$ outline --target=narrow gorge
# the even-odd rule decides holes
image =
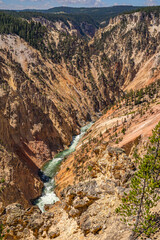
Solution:
[[[55,186],[54,179],[54,178],[57,173],[59,167],[61,163],[64,159],[65,158],[73,152],[74,152],[77,145],[80,140],[88,129],[89,128],[90,128],[93,123],[92,122],[81,128],[80,134],[74,137],[73,138],[71,145],[68,149],[58,154],[50,161],[43,166],[42,171],[45,175],[45,176],[51,178],[45,183],[44,184],[44,188],[41,197],[35,201],[35,203],[40,209],[43,213],[45,210],[45,205],[53,204],[59,200],[54,191]]]
[[[135,159],[145,156],[152,132],[160,120],[160,7],[141,8],[128,6],[117,6],[110,8],[76,9],[68,8],[52,9],[44,11],[0,11],[0,223],[3,227],[4,239],[12,239],[39,240],[43,239],[72,240],[129,240],[132,231],[130,226],[120,221],[120,216],[115,213],[125,192],[129,194],[132,179],[138,170],[138,164]],[[150,235],[150,239],[159,239],[159,224],[157,230]],[[160,206],[159,201],[153,210],[159,217],[160,211]]]

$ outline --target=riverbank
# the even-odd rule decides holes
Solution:
[[[73,140],[69,148],[59,153],[50,161],[43,166],[42,170],[44,174],[48,177],[50,177],[49,181],[44,183],[43,191],[42,192],[42,196],[36,200],[35,204],[39,207],[42,212],[44,212],[44,206],[46,205],[53,204],[59,200],[54,191],[55,186],[55,182],[54,178],[58,170],[61,163],[64,159],[65,157],[69,155],[73,152],[75,151],[76,147],[80,140],[84,135],[88,129],[92,126],[93,123],[91,122],[85,126],[81,128],[81,130],[80,134],[74,137],[73,136]]]

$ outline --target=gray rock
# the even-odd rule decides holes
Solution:
[[[52,239],[58,237],[60,235],[60,231],[59,228],[54,229],[56,230],[51,231],[48,235],[50,239]]]
[[[74,218],[75,217],[79,216],[80,215],[80,211],[78,209],[72,208],[71,209],[68,214],[69,214],[69,216]]]
[[[38,229],[43,225],[44,221],[41,215],[40,214],[36,214],[32,216],[29,222],[29,225],[28,225],[30,229],[35,230],[33,229]]]
[[[73,206],[75,209],[80,208],[82,208],[88,206],[92,203],[87,197],[85,197],[81,199],[78,197],[77,196],[73,202]]]

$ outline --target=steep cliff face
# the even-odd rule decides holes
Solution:
[[[73,135],[79,134],[79,127],[92,118],[97,118],[94,109],[95,107],[94,96],[87,97],[87,92],[82,92],[83,82],[71,76],[65,67],[65,64],[59,65],[55,65],[51,62],[43,58],[40,53],[32,48],[25,42],[17,36],[9,35],[3,35],[0,39],[1,48],[0,55],[1,64],[0,105],[0,136],[1,142],[7,151],[14,153],[19,160],[29,171],[28,175],[32,174],[37,175],[39,169],[45,161],[50,160],[56,152],[64,148],[70,144]],[[34,177],[32,184],[19,174],[19,170],[15,175],[14,183],[17,184],[19,182],[20,188],[26,200],[30,202],[29,200],[37,197],[41,191],[41,186],[36,194],[30,193],[30,199],[27,187],[31,188],[34,193]],[[16,198],[9,197],[7,203],[16,201],[23,202],[18,193]],[[3,205],[8,194],[3,194],[2,198]],[[5,191],[12,192],[8,184]],[[3,169],[1,169],[2,176],[4,174]],[[26,202],[23,203],[26,207]],[[12,170],[15,169],[13,165]],[[38,180],[40,185],[40,180]]]
[[[118,239],[123,240],[130,239],[131,228],[127,225],[123,225],[119,217],[115,212],[116,207],[121,203],[121,199],[124,193],[130,192],[130,181],[136,170],[138,165],[135,159],[136,154],[144,156],[153,128],[157,125],[160,119],[159,94],[160,88],[159,81],[142,90],[135,92],[118,102],[97,121],[92,126],[84,136],[77,147],[76,151],[69,156],[62,164],[60,170],[56,176],[56,192],[62,203],[63,209],[67,212],[69,217],[76,222],[83,234],[82,239]],[[153,209],[159,217],[160,209],[160,201],[158,205]],[[159,226],[157,232],[150,238],[159,240]],[[60,236],[56,239],[67,239],[64,234],[60,227]],[[72,234],[76,238],[80,231]],[[55,208],[51,207],[50,212]],[[142,95],[139,95],[140,91]]]
[[[127,155],[133,159],[134,152],[137,152],[143,156],[147,145],[149,136],[151,136],[153,128],[157,125],[160,119],[160,104],[159,106],[160,99],[159,97],[160,85],[159,81],[147,88],[148,92],[142,94],[141,97],[134,95],[135,97],[131,96],[113,106],[110,110],[96,121],[80,141],[75,152],[69,156],[65,162],[61,166],[60,170],[56,176],[56,183],[57,187],[56,190],[59,197],[61,191],[66,187],[83,180],[87,180],[91,178],[96,178],[98,173],[105,171],[103,168],[103,164],[108,166],[106,174],[110,179],[113,168],[110,168],[110,163],[105,163],[108,155],[108,152],[104,157],[104,150],[106,151],[107,147],[119,147],[124,149]],[[117,174],[117,179],[122,178],[121,173]],[[120,168],[113,163],[115,166],[115,170],[120,170]],[[125,173],[125,167],[122,172]]]
[[[66,178],[65,182],[66,184],[60,190],[61,183],[57,176],[57,192],[60,198],[60,202],[58,202],[52,206],[46,206],[46,212],[42,214],[39,209],[34,207],[24,210],[20,204],[13,204],[6,207],[0,214],[2,223],[5,227],[3,232],[5,235],[5,239],[46,239],[46,240],[54,238],[58,240],[65,240],[69,239],[96,240],[102,239],[125,240],[130,239],[131,230],[130,226],[121,222],[121,216],[117,216],[115,212],[116,207],[121,203],[121,199],[124,193],[128,193],[130,189],[130,180],[136,169],[136,165],[132,158],[126,155],[124,149],[115,146],[115,147],[108,146],[108,142],[102,141],[96,137],[97,141],[90,139],[90,142],[86,143],[78,148],[72,156],[64,162],[58,175],[64,171],[63,178],[71,175],[73,170],[76,177],[74,182],[70,181]],[[88,134],[94,134],[95,127],[100,128],[102,127],[99,123],[91,128],[82,141],[88,140]],[[151,239],[159,239],[159,229],[158,227],[155,234],[151,235]],[[152,210],[159,215],[160,203],[158,203],[157,207]],[[73,165],[68,161],[72,157]],[[93,149],[94,143],[97,146]]]
[[[55,79],[53,72],[53,67],[48,61],[44,64],[45,60],[37,52],[16,36],[6,36],[1,36],[1,42],[0,63],[1,67],[0,72],[1,79],[0,88],[0,137],[1,143],[9,153],[15,154],[17,160],[13,160],[13,165],[9,173],[9,178],[14,176],[13,182],[18,188],[22,193],[23,197],[16,193],[11,196],[13,192],[11,184],[6,185],[6,193],[2,193],[2,201],[4,205],[16,201],[23,203],[22,199],[24,199],[24,206],[27,205],[26,201],[30,202],[30,200],[40,195],[42,186],[39,178],[35,189],[35,182],[38,175],[38,170],[46,160],[50,160],[57,151],[70,144],[73,135],[79,133],[79,126],[91,118],[87,108],[82,111],[82,106],[77,102],[81,98],[76,87],[73,94],[70,90],[71,84],[69,85],[70,80],[65,78],[58,72],[59,80]],[[1,170],[1,176],[5,175],[4,168],[7,168],[8,162],[5,162],[4,166]],[[21,168],[19,170],[14,166],[20,163]],[[42,78],[37,75],[41,70]],[[23,167],[27,171],[22,171]],[[61,65],[58,70],[62,69]],[[27,66],[31,63],[31,67]],[[74,99],[74,94],[77,99]],[[56,85],[60,86],[59,89]],[[62,80],[60,83],[60,77]],[[7,193],[10,193],[8,197]],[[76,116],[77,111],[79,112]]]
[[[155,80],[159,78],[159,49],[160,35],[159,20],[160,22],[159,14],[150,14],[139,12],[137,13],[119,16],[111,20],[109,25],[105,28],[97,32],[94,38],[90,43],[90,47],[94,49],[97,48],[97,56],[93,54],[96,64],[94,64],[98,71],[104,73],[102,79],[109,84],[112,79],[123,89],[132,89],[141,88]],[[97,62],[101,62],[101,68],[99,68]]]
[[[62,21],[53,22],[40,18],[34,18],[33,21],[40,22],[47,27],[47,31],[43,40],[45,51],[39,51],[35,49],[17,35],[9,34],[0,35],[0,138],[2,146],[10,153],[15,155],[16,160],[15,163],[21,163],[21,170],[25,165],[27,178],[27,170],[30,177],[32,173],[37,181],[37,186],[41,184],[37,176],[38,169],[42,166],[45,161],[49,160],[59,151],[66,148],[70,144],[73,135],[78,134],[81,126],[88,121],[97,119],[97,115],[109,105],[115,101],[124,94],[124,91],[132,88],[136,89],[155,81],[159,78],[159,46],[160,40],[159,15],[143,13],[133,13],[135,14],[120,16],[112,20],[106,28],[97,31],[94,37],[89,41],[80,37],[82,36],[78,29],[70,21],[65,25]],[[15,173],[14,185],[19,183],[19,188],[27,201],[29,201],[29,190],[25,190],[24,184],[30,185],[34,189],[35,183],[31,184],[29,180],[25,182],[21,180],[20,170],[17,169]],[[85,31],[94,34],[95,29],[90,29],[91,26],[85,24],[81,26]],[[37,191],[31,199],[38,195]],[[7,195],[3,195],[4,200]],[[20,198],[16,200],[22,202]]]
[[[53,126],[53,124],[50,119],[44,111],[45,105],[45,101],[46,97],[39,93],[39,90],[34,83],[23,71],[19,64],[14,62],[11,57],[6,60],[6,52],[1,53],[1,80],[2,78],[1,87],[1,132],[1,139],[4,145],[6,145],[10,150],[15,151],[19,154],[23,153],[26,157],[31,154],[28,144],[34,140],[38,142],[39,140],[43,140],[46,145],[50,146],[50,158],[51,156],[51,149],[52,151],[56,150],[56,146],[62,146],[61,140],[58,140],[58,133]],[[51,135],[46,135],[51,131]],[[22,148],[25,151],[21,151]]]
[[[94,37],[95,33],[97,29],[96,25],[92,23],[92,24],[86,21],[81,21],[79,25],[73,21],[66,20],[65,22],[62,20],[57,21],[53,22],[44,18],[45,17],[36,17],[38,18],[33,17],[32,20],[39,23],[40,22],[43,26],[47,27],[47,29],[53,33],[57,32],[57,35],[64,33],[72,35],[76,35],[80,37],[85,36],[90,37],[88,38]]]
[[[0,206],[3,207],[15,202],[18,202],[22,204],[22,206],[27,207],[32,204],[31,200],[36,198],[41,194],[41,190],[43,186],[42,182],[40,180],[37,175],[34,171],[38,171],[37,167],[32,164],[32,170],[31,172],[31,168],[27,166],[28,163],[26,158],[22,158],[23,156],[20,158],[11,152],[2,145],[0,145],[0,160],[1,158],[0,165],[0,190],[1,188],[0,195]],[[26,161],[24,163],[22,159]]]

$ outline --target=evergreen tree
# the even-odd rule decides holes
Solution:
[[[133,217],[133,230],[129,240],[133,240],[142,235],[144,235],[148,237],[157,230],[156,227],[156,214],[151,210],[157,203],[160,198],[158,191],[160,184],[160,121],[154,130],[153,129],[153,134],[150,140],[150,145],[148,149],[147,154],[141,159],[140,157],[139,160],[140,162],[138,170],[135,174],[131,181],[131,189],[128,195],[126,193],[122,199],[122,203],[119,208],[116,209],[116,212],[121,214],[123,222],[128,222],[129,217]]]
[[[2,225],[0,225],[0,240],[2,240],[4,236],[2,233],[3,229]]]

